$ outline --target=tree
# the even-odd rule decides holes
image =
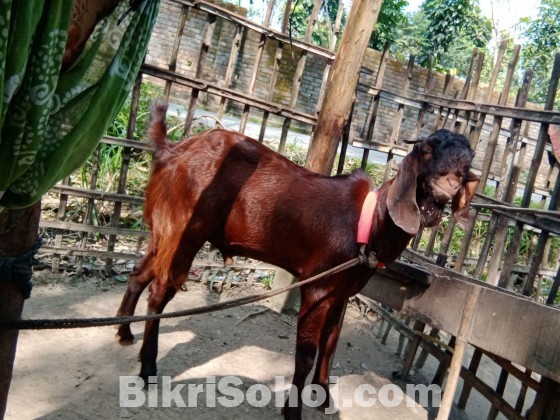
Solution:
[[[401,61],[406,61],[410,55],[415,55],[417,63],[427,66],[432,55],[436,55],[435,68],[441,71],[453,70],[457,75],[466,76],[469,67],[472,51],[475,47],[486,52],[488,57],[487,46],[490,40],[492,27],[490,20],[482,15],[481,9],[473,3],[465,15],[465,20],[462,27],[456,29],[455,37],[450,38],[449,43],[436,54],[433,42],[437,37],[434,31],[435,24],[430,20],[428,16],[440,15],[433,11],[429,14],[425,7],[409,15],[405,15],[406,20],[399,24],[396,33],[396,39],[391,48],[391,54]],[[431,7],[435,6],[432,2]]]
[[[492,23],[490,19],[483,17],[480,9],[474,0],[427,0],[423,3],[422,8],[429,22],[426,34],[426,50],[423,50],[424,60],[433,55],[438,59],[449,50],[451,46],[455,44],[458,39],[466,40],[470,40],[474,47],[481,48],[485,47],[488,43],[491,37],[492,27]]]
[[[336,19],[339,4],[338,0],[324,0],[322,6],[317,22],[313,31],[311,41],[313,44],[328,48],[333,31],[333,26]],[[312,12],[314,4],[313,0],[295,0],[292,5],[290,13],[290,18],[288,30],[289,34],[294,38],[303,39],[306,32],[309,17]],[[342,24],[344,24],[346,19],[346,13],[343,12]]]
[[[403,10],[408,4],[408,0],[384,0],[376,26],[370,38],[369,47],[370,47],[379,51],[383,51],[386,42],[394,43],[398,35],[397,27],[408,19]]]
[[[523,39],[526,43],[522,51],[522,65],[526,68],[532,68],[536,74],[533,80],[531,91],[529,95],[529,100],[538,103],[544,103],[547,94],[553,60],[555,52],[560,51],[560,25],[558,19],[560,11],[560,0],[542,0],[539,10],[537,18],[534,20],[523,19],[522,21],[527,25],[527,29],[524,33]],[[556,99],[556,107],[560,106],[560,90]]]

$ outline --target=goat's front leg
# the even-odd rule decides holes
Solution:
[[[335,409],[335,402],[330,394],[329,385],[329,377],[332,364],[340,334],[348,301],[344,298],[336,298],[331,302],[325,324],[321,332],[320,340],[318,348],[318,353],[315,371],[312,383],[318,385],[324,389],[326,397],[324,404],[322,406],[323,409]]]
[[[141,371],[139,375],[146,383],[149,376],[155,376],[157,373],[157,358],[158,348],[159,320],[145,322],[145,329],[143,341],[139,356],[141,364]],[[177,289],[172,286],[165,286],[159,285],[157,281],[153,281],[150,286],[150,295],[148,301],[148,314],[158,314],[162,313],[166,305],[175,296]]]
[[[126,291],[124,295],[120,306],[117,312],[117,316],[130,316],[134,315],[135,309],[140,296],[147,286],[153,279],[153,272],[152,267],[153,257],[153,253],[149,252],[144,258],[135,265],[129,277]],[[118,330],[115,336],[118,343],[122,345],[130,345],[136,341],[130,329],[130,323],[127,323],[118,325]]]
[[[301,419],[302,405],[302,391],[305,385],[305,381],[313,366],[318,347],[321,330],[324,326],[329,306],[329,302],[316,293],[314,289],[308,287],[301,290],[301,306],[298,319],[295,361],[295,369],[292,384],[292,389],[286,401],[283,411],[285,419]],[[293,392],[298,396],[294,398]]]

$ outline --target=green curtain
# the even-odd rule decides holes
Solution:
[[[59,180],[76,170],[90,155],[126,98],[141,65],[157,15],[160,0],[145,0],[138,9],[129,14],[118,24],[119,19],[129,8],[129,0],[122,0],[112,14],[98,24],[77,61],[61,75],[60,70],[72,12],[72,0],[43,1],[19,0],[0,0],[0,121],[1,125],[0,150],[0,208],[22,208],[34,203]]]

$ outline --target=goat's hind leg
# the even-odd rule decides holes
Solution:
[[[158,348],[159,320],[146,321],[142,347],[140,351],[139,358],[141,365],[141,371],[139,375],[146,382],[149,376],[155,376],[157,373],[157,358]],[[177,290],[175,286],[162,286],[155,280],[150,286],[150,295],[148,301],[148,314],[161,314],[167,304],[175,295]]]
[[[171,260],[163,265],[170,267],[169,272],[165,277],[157,277],[151,282],[149,290],[148,309],[148,314],[159,314],[163,312],[167,304],[175,295],[177,290],[184,289],[183,286],[187,279],[189,270],[198,251],[204,243],[207,236],[200,232],[192,229],[184,232],[180,244]],[[146,321],[144,335],[139,357],[141,364],[141,371],[139,376],[146,380],[151,376],[157,375],[157,361],[159,328],[160,320]],[[159,260],[159,264],[163,263]]]
[[[144,258],[135,265],[129,277],[127,288],[116,316],[133,316],[140,296],[148,284],[152,281],[154,277],[152,267],[153,257],[153,253],[149,252]],[[118,343],[122,345],[130,345],[136,342],[130,328],[130,323],[126,323],[118,325],[118,330],[115,336]]]

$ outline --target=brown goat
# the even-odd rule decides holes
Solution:
[[[165,104],[157,103],[153,110],[150,136],[156,147],[151,179],[147,188],[144,216],[151,229],[151,240],[146,255],[133,269],[118,315],[133,315],[140,294],[149,283],[148,313],[161,313],[177,291],[182,289],[195,255],[207,240],[223,253],[225,262],[235,255],[250,257],[281,267],[300,279],[305,279],[356,257],[360,247],[356,242],[357,227],[362,205],[372,186],[370,177],[360,170],[349,175],[330,177],[317,174],[297,165],[254,140],[238,133],[221,129],[206,131],[180,143],[171,143],[166,139]],[[396,177],[379,188],[369,244],[380,262],[389,263],[398,257],[421,226],[432,227],[439,223],[446,203],[452,200],[452,211],[460,222],[468,220],[468,206],[479,180],[470,170],[473,152],[464,136],[445,130],[438,130],[427,138],[418,141],[403,161]],[[313,382],[328,391],[329,373],[348,299],[362,289],[373,272],[367,266],[357,266],[301,288],[301,307],[298,317],[294,383],[299,395],[317,357]],[[156,374],[159,321],[147,321],[140,355],[142,379]],[[121,324],[116,336],[121,345],[130,344],[134,341],[129,324]],[[301,418],[301,395],[297,407],[284,407],[285,418]]]

